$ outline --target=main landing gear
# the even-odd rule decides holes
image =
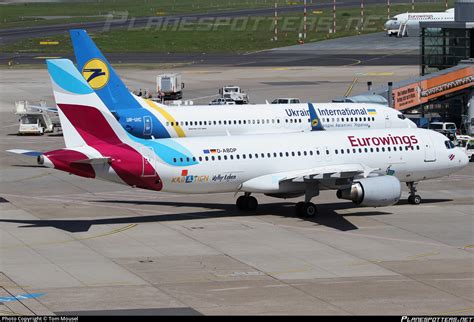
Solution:
[[[258,205],[258,202],[256,198],[252,196],[250,196],[250,193],[245,193],[244,196],[241,196],[237,199],[236,204],[238,209],[240,210],[255,211]]]
[[[305,218],[314,217],[317,213],[317,206],[310,201],[312,198],[319,195],[319,184],[309,181],[305,183],[305,201],[296,203],[295,208],[295,212],[296,216]],[[236,201],[236,205],[239,210],[246,211],[253,211],[257,209],[258,203],[257,198],[250,196],[250,192],[245,192],[243,196],[238,197]]]
[[[309,201],[314,197],[319,195],[319,184],[313,181],[305,181],[305,202],[298,202],[295,207],[295,212],[296,216],[306,218],[314,217],[317,213],[317,208],[315,204]]]
[[[407,186],[410,190],[410,195],[408,198],[408,202],[411,204],[417,205],[421,204],[422,200],[420,196],[416,194],[417,190],[416,187],[417,183],[413,182],[406,182]]]
[[[307,218],[315,216],[317,212],[317,208],[316,205],[311,202],[298,202],[295,206],[295,212],[296,216],[301,217]]]

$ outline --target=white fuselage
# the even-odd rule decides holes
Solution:
[[[327,132],[295,133],[264,135],[170,139],[155,140],[161,144],[189,151],[186,157],[181,158],[171,156],[173,161],[166,163],[160,152],[154,153],[157,149],[152,140],[137,140],[127,143],[143,154],[144,158],[154,166],[157,175],[163,184],[162,191],[185,193],[204,193],[246,191],[241,187],[245,182],[262,176],[320,167],[350,164],[362,164],[370,168],[377,169],[376,174],[390,174],[395,176],[402,182],[413,182],[445,176],[456,171],[467,164],[466,154],[456,148],[447,148],[446,143],[447,139],[442,135],[431,130],[415,129],[393,129],[391,130],[370,130]],[[112,169],[99,166],[95,168],[97,176],[107,180],[123,183],[114,173]],[[263,193],[294,192],[301,188],[289,185],[278,190],[258,191]],[[326,186],[320,187],[331,189],[337,186],[335,179],[324,181]],[[216,149],[214,153],[205,152]]]
[[[407,13],[399,14],[390,19],[385,23],[384,27],[387,33],[397,33],[401,25],[406,25],[407,28],[419,28],[419,22],[445,21],[454,21],[454,10],[449,10],[444,12],[436,12],[414,13]]]
[[[171,106],[164,106],[151,101],[145,101],[138,99],[142,106],[147,109],[164,128],[170,137],[183,137],[251,134],[268,133],[281,133],[307,131],[311,131],[311,121],[308,103],[303,104],[263,104],[241,105]],[[358,103],[312,103],[322,129],[327,130],[363,129],[404,128],[416,128],[416,124],[405,118],[401,112],[383,105]],[[128,131],[136,136],[147,137],[140,135],[146,128],[145,123],[142,119],[124,118],[121,123]],[[148,128],[150,134],[157,130]],[[156,134],[154,138],[160,138]]]

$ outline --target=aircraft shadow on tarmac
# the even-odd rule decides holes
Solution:
[[[117,224],[133,224],[155,222],[182,221],[200,219],[207,219],[246,216],[264,216],[269,215],[285,217],[294,217],[294,203],[282,202],[283,203],[261,204],[256,212],[239,212],[233,204],[208,203],[186,202],[154,201],[116,200],[95,200],[94,202],[101,203],[142,205],[163,206],[207,208],[209,211],[201,211],[170,214],[150,215],[84,220],[28,220],[0,219],[0,222],[24,224],[19,228],[34,227],[52,227],[70,232],[87,232],[92,225]],[[318,214],[312,218],[299,218],[299,220],[303,220],[314,225],[321,225],[341,231],[349,231],[359,229],[357,227],[344,217],[376,216],[383,215],[393,215],[389,212],[383,212],[369,208],[359,208],[360,211],[348,214],[338,214],[337,210],[351,209],[355,208],[354,204],[347,202],[342,203],[326,204],[318,204]],[[452,201],[447,199],[427,199],[423,203],[438,203]],[[408,204],[404,200],[398,204]]]

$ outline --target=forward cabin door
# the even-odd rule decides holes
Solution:
[[[423,147],[425,151],[425,156],[424,161],[427,162],[432,162],[436,161],[436,152],[432,141],[430,136],[428,135],[424,135],[423,138]]]
[[[389,113],[385,113],[385,128],[391,128],[391,121]]]

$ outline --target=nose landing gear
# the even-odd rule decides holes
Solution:
[[[410,190],[410,195],[408,198],[408,202],[411,204],[417,205],[421,204],[422,200],[422,198],[418,195],[416,194],[417,190],[416,187],[417,183],[413,182],[406,182],[407,186]]]

